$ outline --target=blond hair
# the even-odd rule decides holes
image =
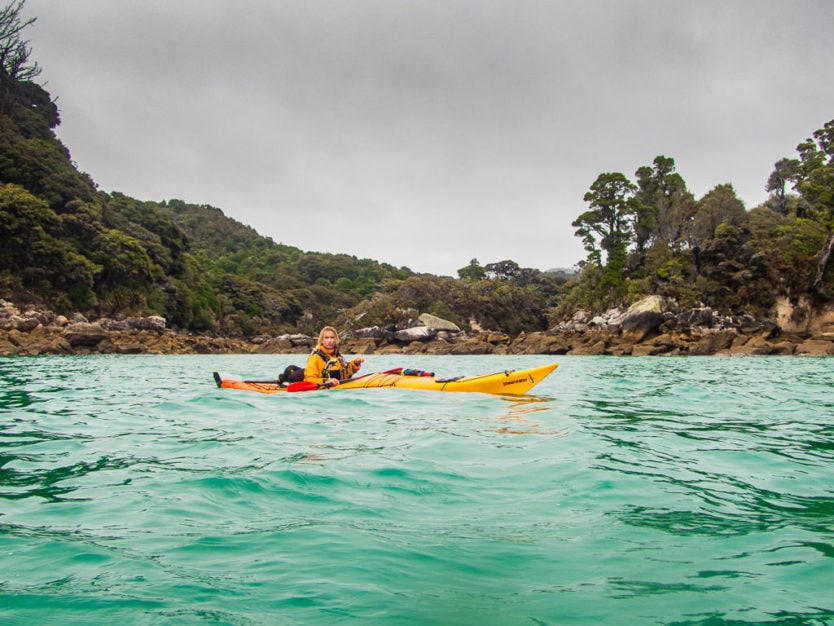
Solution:
[[[339,344],[340,340],[338,332],[334,327],[330,326],[326,326],[321,329],[318,338],[318,344],[322,344],[323,337],[326,332],[331,332],[335,335],[336,339],[336,346],[340,345]]]

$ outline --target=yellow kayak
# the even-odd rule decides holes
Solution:
[[[267,381],[241,380],[234,377],[225,377],[215,372],[214,377],[218,387],[269,394],[287,392],[310,391],[321,389],[332,391],[365,388],[392,388],[455,392],[475,392],[493,394],[524,395],[558,367],[558,363],[551,363],[543,366],[520,370],[506,370],[490,374],[474,376],[464,376],[452,378],[438,378],[432,375],[409,375],[410,370],[394,370],[360,376],[344,381],[336,387],[323,388],[315,384],[302,381],[285,386],[280,385],[277,381]]]

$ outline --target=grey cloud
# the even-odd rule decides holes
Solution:
[[[585,256],[569,223],[585,208],[582,197],[599,172],[620,171],[630,176],[660,153],[672,157],[696,197],[720,183],[732,182],[749,207],[764,200],[764,184],[776,159],[792,155],[797,142],[831,118],[834,87],[827,77],[834,47],[830,35],[834,3],[816,0],[785,4],[771,0],[684,3],[660,1],[479,2],[297,1],[266,3],[185,0],[141,2],[28,0],[27,12],[39,18],[30,35],[33,52],[62,111],[60,134],[80,166],[106,189],[154,200],[176,197],[211,204],[275,240],[306,249],[345,252],[419,270],[451,275],[475,256],[484,263],[510,258],[531,267],[570,266]],[[335,235],[324,235],[320,224],[338,223]]]

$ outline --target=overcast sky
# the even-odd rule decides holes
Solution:
[[[582,198],[600,172],[622,172],[633,180],[635,170],[661,154],[674,158],[679,172],[698,199],[719,183],[732,183],[748,209],[766,200],[764,185],[777,159],[796,156],[796,145],[834,116],[834,3],[830,0],[548,0],[464,1],[448,0],[141,0],[28,0],[24,12],[38,21],[25,33],[42,73],[39,80],[58,102],[63,124],[56,130],[77,164],[105,191],[118,191],[142,200],[178,199],[212,206],[278,242],[310,251],[340,252],[451,277],[474,257],[484,264],[511,258],[525,268],[571,267],[586,256],[571,224],[587,207]]]

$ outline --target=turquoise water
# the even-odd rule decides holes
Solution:
[[[318,624],[791,624],[834,624],[834,360],[803,358],[697,358],[561,357],[561,366],[526,398],[381,389],[268,396],[215,388],[211,371],[267,378],[300,357],[248,356],[126,356],[1,358],[0,373],[0,624]],[[544,364],[549,357],[368,357],[367,371],[403,366],[434,370],[440,375],[472,374]]]

